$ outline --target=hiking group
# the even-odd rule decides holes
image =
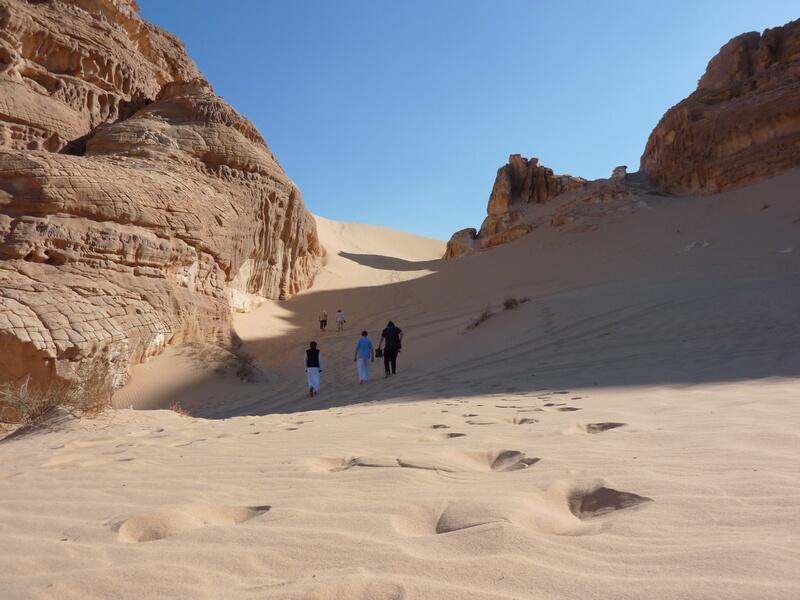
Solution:
[[[369,368],[376,358],[383,358],[386,379],[397,373],[397,359],[402,347],[403,331],[390,320],[381,333],[381,337],[376,350],[366,331],[362,331],[355,347],[354,360],[357,365],[359,383],[362,384],[369,380]],[[306,372],[310,398],[314,396],[319,392],[321,382],[322,364],[322,356],[316,341],[311,341],[304,355],[304,365]],[[342,331],[345,321],[343,312],[339,310],[336,316],[338,331]],[[319,317],[321,330],[325,331],[327,324],[327,313],[323,310]]]

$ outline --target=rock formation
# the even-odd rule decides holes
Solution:
[[[509,157],[509,162],[498,170],[487,208],[488,215],[481,227],[480,231],[470,228],[456,232],[448,243],[445,258],[453,258],[477,249],[482,249],[505,243],[529,233],[533,229],[530,224],[519,221],[531,204],[542,204],[563,193],[582,188],[587,182],[581,178],[564,175],[555,175],[552,169],[540,165],[537,158],[527,159],[518,154],[514,154]]]
[[[175,38],[141,20],[133,0],[54,0],[31,3],[20,0],[0,0],[0,341],[0,383],[31,374],[37,382],[73,378],[99,359],[108,365],[114,387],[124,383],[131,365],[161,351],[167,343],[186,340],[230,342],[231,309],[245,310],[261,297],[288,298],[311,282],[322,254],[313,219],[305,209],[299,192],[285,174],[253,125],[213,93]]]
[[[695,92],[667,112],[651,134],[642,157],[640,174],[629,175],[625,166],[615,167],[610,179],[591,182],[568,176],[554,176],[550,170],[514,154],[499,171],[489,203],[488,215],[480,230],[464,229],[454,234],[448,244],[445,258],[451,258],[513,240],[532,231],[537,226],[528,205],[548,201],[577,189],[584,189],[583,203],[605,202],[630,195],[634,190],[679,193],[709,193],[740,187],[800,166],[800,19],[780,27],[741,35],[728,42],[710,62]],[[558,227],[574,223],[579,210],[566,206],[550,216],[549,223]]]
[[[714,192],[740,187],[800,165],[800,19],[779,27],[766,30],[762,35],[751,31],[730,40],[710,62],[695,92],[668,111],[651,134],[641,160],[641,169],[662,189],[673,193]]]

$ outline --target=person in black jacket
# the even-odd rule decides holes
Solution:
[[[385,343],[385,349],[383,354],[384,358],[385,377],[396,374],[396,368],[397,358],[402,346],[403,333],[401,329],[395,325],[392,321],[389,321],[386,328],[382,331],[380,341],[378,345],[379,350]]]
[[[320,388],[320,382],[322,370],[322,357],[315,341],[310,341],[310,347],[305,351],[304,360],[304,364],[307,375],[307,379],[309,388],[309,396],[312,397],[317,394]]]

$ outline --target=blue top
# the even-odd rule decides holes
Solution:
[[[358,358],[370,358],[373,349],[373,345],[371,341],[366,337],[361,337],[358,341],[356,346]]]

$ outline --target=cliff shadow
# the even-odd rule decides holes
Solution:
[[[281,318],[283,333],[260,337],[257,331],[239,331],[246,335],[240,351],[253,357],[263,372],[263,379],[252,383],[221,380],[216,373],[179,391],[180,404],[194,416],[212,418],[298,412],[374,402],[397,402],[507,395],[522,396],[555,390],[567,392],[599,387],[644,386],[676,387],[769,378],[800,378],[800,321],[796,317],[796,306],[800,305],[800,277],[779,273],[705,279],[627,282],[611,285],[600,283],[555,292],[529,285],[470,295],[471,285],[459,275],[472,270],[472,261],[464,260],[419,279],[376,287],[310,292],[278,305],[286,312]],[[353,347],[364,329],[376,344],[388,318],[394,320],[405,332],[397,375],[384,379],[380,359],[372,365],[372,381],[358,385]],[[308,399],[302,354],[311,339],[318,342],[324,361],[321,393]],[[315,319],[320,307],[344,307],[349,320],[341,333],[332,324],[323,333]],[[504,298],[524,294],[530,300],[510,310],[502,309]],[[477,326],[471,326],[488,304],[491,316]]]
[[[341,251],[337,255],[352,261],[364,266],[376,269],[402,272],[427,271],[438,270],[442,264],[442,260],[414,261],[409,261],[404,259],[382,255],[368,254],[359,254]]]

